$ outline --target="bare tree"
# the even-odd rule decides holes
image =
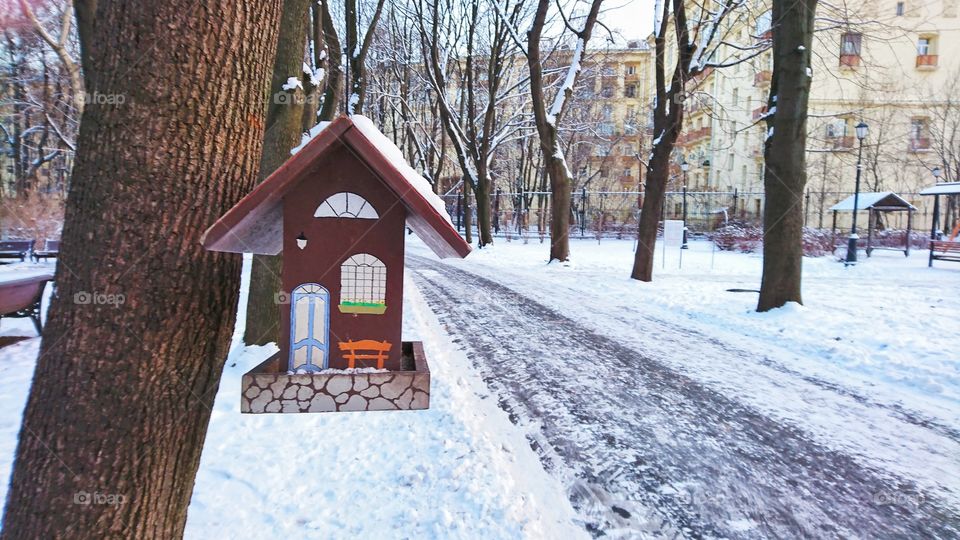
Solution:
[[[801,290],[802,267],[803,201],[806,179],[806,156],[807,116],[811,79],[811,47],[814,31],[817,0],[773,0],[772,17],[773,45],[773,70],[766,122],[768,131],[764,147],[764,185],[765,191],[763,257],[763,271],[757,311],[765,311],[782,306],[788,302],[802,303]]]
[[[572,175],[568,167],[561,144],[559,125],[571,99],[582,64],[584,54],[600,11],[602,0],[593,0],[581,29],[573,28],[561,11],[565,27],[576,36],[576,44],[562,82],[549,108],[546,103],[547,85],[544,81],[544,64],[541,54],[541,37],[547,21],[550,0],[539,0],[532,25],[527,35],[528,47],[527,57],[530,74],[530,87],[534,116],[552,196],[550,229],[551,235],[550,260],[565,261],[569,259],[569,228],[571,201]]]
[[[95,17],[89,1],[77,6],[86,12],[80,28],[85,89],[109,96],[128,96],[123,105],[86,103],[56,276],[57,290],[51,303],[21,428],[3,522],[2,538],[178,538],[182,535],[210,415],[235,322],[241,263],[239,256],[205,252],[199,241],[204,230],[252,187],[258,171],[264,128],[263,94],[269,80],[281,10],[280,0],[263,0],[253,9],[241,3],[204,4],[183,0],[128,2],[97,0]],[[119,504],[83,504],[90,493],[109,495]],[[110,303],[93,299],[113,295]]]
[[[517,43],[511,36],[525,13],[523,0],[509,0],[497,5],[477,0],[417,0],[415,10],[426,68],[426,76],[436,97],[439,116],[461,170],[465,188],[475,194],[480,247],[493,243],[491,224],[491,162],[502,144],[510,140],[526,125],[523,115],[523,101],[518,97],[526,79],[514,80],[514,61]],[[469,208],[468,200],[470,193],[465,190],[464,207]],[[466,230],[470,240],[470,224],[468,219]]]
[[[261,182],[290,158],[290,150],[300,144],[307,90],[298,77],[303,71],[310,0],[283,0],[283,9],[270,89],[271,95],[267,110],[267,119],[260,168],[258,177]],[[276,298],[281,289],[280,277],[282,266],[282,256],[254,255],[246,315],[244,342],[249,345],[276,342],[279,338],[279,308]]]
[[[653,131],[652,150],[646,164],[647,170],[638,231],[638,241],[631,278],[651,282],[655,244],[667,185],[670,179],[671,157],[683,127],[684,115],[684,100],[704,79],[710,70],[723,68],[747,61],[767,49],[763,40],[749,44],[732,44],[735,52],[730,58],[717,58],[717,47],[727,43],[727,33],[732,25],[725,24],[732,13],[743,13],[746,6],[739,0],[724,0],[714,1],[702,6],[688,4],[682,0],[658,0],[656,8],[655,29],[655,100],[653,114]],[[667,70],[671,55],[675,61],[669,79]],[[667,55],[671,35],[674,39],[672,46],[675,54]],[[687,17],[690,8],[695,9],[692,17]]]

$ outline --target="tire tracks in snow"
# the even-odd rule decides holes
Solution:
[[[699,538],[812,537],[869,537],[914,536],[945,538],[960,535],[960,515],[910,482],[857,463],[852,457],[814,442],[801,429],[774,420],[609,337],[597,333],[527,297],[483,277],[420,257],[409,255],[411,275],[451,335],[463,346],[514,422],[528,429],[528,437],[547,467],[566,483],[572,502],[583,517],[585,527],[598,536],[635,537],[644,535]]]

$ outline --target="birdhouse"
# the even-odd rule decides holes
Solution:
[[[204,233],[203,246],[212,251],[274,255],[283,253],[281,288],[276,294],[281,329],[278,353],[246,374],[242,380],[241,409],[242,413],[423,409],[429,406],[430,373],[421,342],[401,342],[405,232],[408,227],[440,257],[465,257],[471,250],[451,224],[441,199],[431,191],[429,184],[404,161],[401,151],[364,116],[344,116],[313,129],[309,140],[294,150],[294,156],[220,218]]]

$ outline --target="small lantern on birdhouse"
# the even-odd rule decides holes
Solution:
[[[465,257],[471,250],[452,226],[441,199],[432,192],[430,185],[405,162],[399,149],[364,116],[344,116],[313,129],[310,137],[284,165],[233,207],[205,232],[202,245],[213,251],[275,255],[283,252],[282,291],[277,293],[281,328],[279,352],[242,377],[241,411],[246,413],[356,411],[422,409],[429,407],[430,373],[421,342],[401,342],[405,229],[409,227],[440,257]]]

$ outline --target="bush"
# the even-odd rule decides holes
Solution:
[[[60,196],[37,193],[16,197],[6,198],[0,206],[0,237],[7,239],[33,239],[38,241],[38,248],[46,238],[56,239],[60,237],[63,222],[64,202]]]
[[[716,230],[708,236],[720,250],[727,251],[735,251],[745,253],[752,253],[761,250],[762,246],[763,232],[761,228],[755,225],[742,222],[729,222],[728,224]]]

